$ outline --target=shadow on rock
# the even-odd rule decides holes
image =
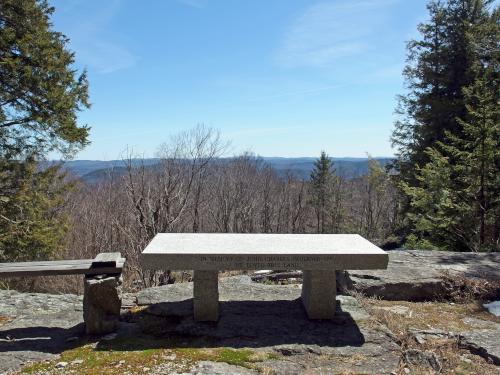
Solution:
[[[286,344],[296,344],[315,345],[333,347],[359,347],[365,343],[365,338],[351,313],[344,310],[338,300],[336,314],[333,320],[309,320],[304,310],[300,299],[290,300],[260,301],[220,301],[220,317],[218,322],[195,322],[192,317],[192,299],[182,301],[164,302],[151,305],[145,310],[140,313],[130,317],[130,321],[137,321],[145,334],[167,337],[184,337],[184,346],[207,346],[207,341],[215,346],[248,347],[262,347]],[[192,339],[196,338],[205,338],[201,341]]]
[[[9,352],[29,351],[56,354],[71,348],[76,347],[80,337],[84,332],[84,324],[82,323],[69,328],[53,327],[32,327],[14,328],[0,331],[0,353]]]
[[[491,279],[495,280],[500,278],[500,269],[497,264],[500,263],[500,253],[467,253],[447,252],[431,252],[429,256],[435,264],[460,272],[465,277],[469,277],[476,278],[481,277],[487,279]],[[436,253],[440,256],[433,255]]]

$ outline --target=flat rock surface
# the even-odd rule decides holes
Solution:
[[[467,318],[465,322],[477,327],[473,331],[459,333],[459,344],[472,352],[488,359],[497,365],[500,365],[500,324],[492,321],[487,322],[472,318]]]
[[[336,318],[332,321],[312,321],[307,318],[299,298],[301,290],[299,285],[266,285],[252,282],[249,276],[237,276],[220,279],[220,320],[216,323],[207,323],[195,322],[192,317],[192,302],[189,298],[192,288],[191,283],[169,285],[150,289],[140,292],[137,299],[139,304],[147,304],[148,324],[152,324],[151,331],[167,335],[172,334],[195,337],[204,337],[214,340],[214,346],[238,348],[251,348],[276,353],[284,356],[285,360],[267,360],[259,366],[279,374],[301,374],[342,373],[350,369],[360,373],[388,374],[397,368],[399,361],[399,347],[392,341],[384,330],[365,327],[363,323],[369,317],[352,296],[338,296]],[[346,361],[346,357],[355,359]]]
[[[236,375],[258,375],[257,371],[238,366],[231,365],[226,363],[207,361],[202,361],[190,370],[189,375],[229,375],[227,374]]]
[[[373,322],[354,297],[337,296],[337,312],[334,321],[309,321],[300,302],[300,285],[269,285],[252,282],[249,276],[236,276],[220,279],[220,320],[216,323],[194,322],[192,316],[192,283],[168,285],[144,290],[126,297],[132,303],[137,303],[143,307],[122,316],[119,332],[109,338],[101,337],[96,350],[113,346],[113,340],[127,339],[131,344],[130,350],[143,350],[149,347],[133,346],[138,336],[147,335],[147,343],[162,337],[180,337],[182,347],[207,350],[218,348],[248,349],[268,355],[251,369],[226,363],[202,360],[192,364],[187,370],[178,372],[172,362],[164,362],[151,369],[150,374],[179,373],[194,375],[242,374],[247,375],[260,373],[289,374],[330,374],[343,373],[390,374],[399,369],[402,350],[394,340],[394,335],[384,326]],[[29,294],[12,291],[0,291],[0,374],[8,373],[31,361],[52,359],[63,351],[79,345],[83,334],[81,297],[70,295]],[[466,332],[454,332],[462,347],[497,364],[499,356],[498,338],[500,334],[500,323],[472,318],[466,322],[472,328]],[[408,309],[396,304],[393,308],[397,316],[406,316]],[[53,366],[48,373],[65,373]],[[109,342],[100,349],[101,342]]]
[[[36,293],[21,293],[10,290],[0,290],[0,374],[17,368],[31,361],[38,361],[52,358],[62,351],[72,345],[72,339],[83,333],[82,297],[74,295],[55,295]]]
[[[369,296],[375,296],[390,300],[403,300],[414,301],[431,300],[447,293],[446,286],[443,280],[443,274],[459,275],[468,278],[483,278],[495,280],[500,280],[500,253],[458,253],[438,251],[406,250],[389,251],[389,262],[387,270],[349,271],[338,275],[338,287],[341,292],[346,292],[354,290]]]

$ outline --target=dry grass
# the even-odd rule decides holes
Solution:
[[[11,289],[21,292],[29,292],[59,294],[83,294],[83,275],[60,275],[58,276],[44,276],[24,277],[10,278],[6,279],[3,288],[0,285],[0,289]]]
[[[492,321],[500,323],[500,318],[489,313],[484,309],[480,303],[469,303],[463,304],[444,302],[418,302],[396,301],[389,301],[373,299],[363,299],[363,306],[374,316],[376,316],[386,322],[389,329],[401,327],[408,325],[413,329],[421,330],[432,329],[437,329],[449,332],[467,331],[473,328],[470,324],[464,322],[465,317],[471,317],[479,319]],[[408,314],[396,314],[383,308],[388,308],[400,305],[408,309]]]
[[[219,272],[219,278],[234,276],[245,274],[249,273],[247,272],[249,271],[236,270],[238,271],[223,271]]]
[[[404,369],[409,368],[412,374],[434,374],[435,371],[425,367],[421,367],[406,363],[404,353],[411,348],[434,353],[441,362],[443,374],[482,374],[487,375],[500,373],[499,368],[481,357],[475,355],[464,349],[459,348],[457,338],[453,333],[466,331],[474,328],[469,324],[464,322],[463,318],[472,317],[479,319],[494,321],[500,323],[500,319],[486,312],[482,306],[476,303],[459,304],[446,302],[428,302],[386,301],[370,298],[358,297],[363,306],[371,314],[371,319],[365,323],[382,329],[386,326],[401,347],[401,359],[399,373],[404,374]],[[441,336],[426,335],[424,341],[417,342],[415,332],[438,330],[450,334]]]
[[[451,274],[449,272],[445,272],[442,277],[448,290],[446,298],[448,300],[461,303],[467,303],[472,301],[495,300],[500,299],[500,280],[480,278],[468,278],[461,275]]]

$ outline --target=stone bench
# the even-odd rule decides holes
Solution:
[[[120,314],[122,296],[121,291],[121,275],[125,260],[120,253],[100,253],[93,259],[46,261],[0,263],[0,277],[25,277],[85,274],[84,284],[83,315],[87,334],[103,334],[113,332],[117,327]]]
[[[140,259],[143,268],[157,270],[194,270],[194,285],[193,300],[194,318],[198,321],[217,321],[219,304],[218,297],[218,270],[250,270],[267,269],[282,270],[299,269],[303,270],[302,301],[309,319],[332,319],[335,313],[336,295],[336,270],[371,269],[387,269],[388,254],[359,235],[327,234],[228,234],[217,233],[205,234],[163,233],[155,236],[143,252]]]

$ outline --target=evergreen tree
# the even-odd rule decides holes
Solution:
[[[423,168],[419,168],[417,174],[419,186],[402,185],[409,198],[413,209],[409,216],[416,228],[416,232],[410,240],[412,246],[423,244],[427,247],[437,247],[461,251],[500,251],[500,128],[498,104],[499,98],[498,73],[499,64],[489,65],[482,77],[464,91],[468,113],[466,119],[457,119],[461,127],[460,135],[447,132],[447,143],[439,142],[436,147],[427,149],[427,154],[430,160]]]
[[[1,0],[0,5],[0,258],[12,260],[46,258],[57,252],[60,246],[65,226],[65,222],[58,209],[62,202],[63,193],[69,186],[65,183],[57,165],[40,172],[38,163],[51,151],[56,150],[69,157],[88,143],[88,127],[77,123],[77,113],[88,107],[88,85],[85,72],[78,74],[74,67],[74,54],[67,49],[68,39],[62,34],[53,30],[50,18],[54,10],[45,0]]]
[[[341,217],[340,180],[335,174],[331,160],[326,153],[322,151],[319,159],[315,161],[310,177],[311,204],[313,205],[315,211],[317,227],[317,233],[330,233],[338,229]]]
[[[54,10],[45,0],[1,0],[0,6],[0,158],[9,159],[18,158],[28,155],[44,155],[47,151],[56,150],[69,153],[87,144],[88,127],[77,125],[77,112],[88,107],[88,86],[85,72],[78,75],[73,67],[74,55],[66,47],[68,40],[64,35],[51,29],[50,17]]]
[[[396,111],[399,117],[392,135],[393,145],[397,147],[399,155],[398,164],[402,179],[413,186],[419,186],[415,173],[415,166],[423,167],[429,159],[426,149],[435,146],[437,142],[444,141],[447,133],[457,134],[462,130],[456,118],[464,118],[467,113],[463,89],[473,84],[478,74],[478,69],[482,55],[477,43],[483,43],[475,37],[483,27],[491,22],[491,14],[489,10],[493,0],[432,0],[428,6],[430,21],[419,25],[418,29],[422,39],[410,41],[408,45],[407,64],[403,72],[405,79],[408,93],[399,97],[399,104]]]
[[[410,243],[415,243],[417,236],[421,241],[418,246],[457,248],[455,229],[444,228],[459,218],[447,216],[454,214],[446,207],[447,201],[454,192],[446,189],[451,183],[445,179],[457,181],[458,165],[462,164],[464,155],[446,148],[451,142],[455,148],[462,149],[457,140],[471,140],[470,130],[462,122],[473,123],[477,126],[471,107],[475,105],[468,88],[477,92],[476,83],[484,79],[485,71],[489,69],[490,78],[495,80],[498,69],[498,20],[499,8],[490,0],[436,0],[429,3],[430,21],[419,25],[421,39],[409,42],[407,64],[404,74],[408,91],[406,95],[400,97],[397,112],[400,116],[392,136],[393,145],[398,148],[397,166],[400,172],[399,179],[407,198],[402,205],[406,218],[403,229],[407,233],[414,230],[418,233],[410,238]],[[435,215],[442,218],[438,229],[436,222],[429,218]],[[457,247],[464,249],[478,248],[466,244]],[[427,191],[429,197],[422,196]]]
[[[61,251],[68,222],[61,210],[63,206],[65,193],[73,186],[64,181],[65,176],[59,172],[59,166],[53,166],[40,171],[36,171],[36,164],[32,159],[21,163],[7,163],[1,162],[0,185],[6,194],[0,198],[0,261],[17,261],[39,259],[46,259]]]

